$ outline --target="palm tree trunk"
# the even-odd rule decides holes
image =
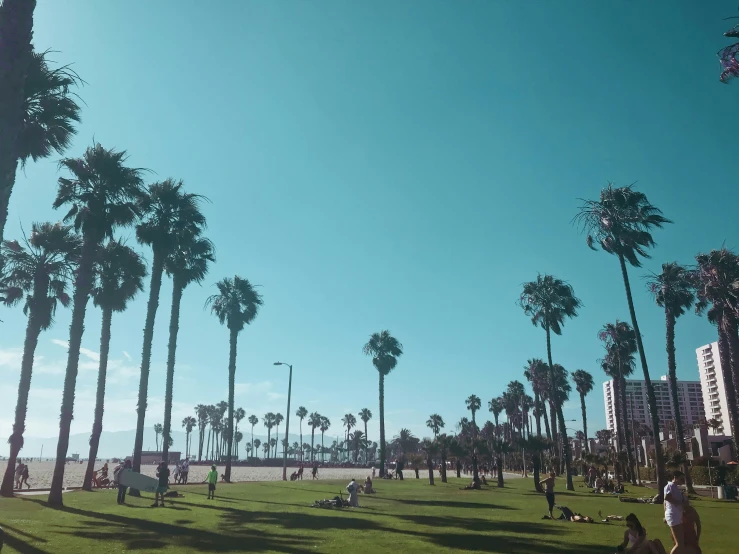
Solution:
[[[675,349],[674,338],[675,340],[675,326],[676,320],[673,314],[666,307],[666,344],[668,363],[668,374],[672,404],[673,404],[673,414],[675,419],[677,432],[677,444],[680,451],[684,456],[686,453],[686,447],[684,437],[684,431],[682,419],[679,408],[677,388]],[[683,469],[686,477],[686,486],[690,494],[697,494],[694,488],[688,462],[686,458]]]
[[[385,438],[384,413],[384,375],[379,371],[379,408],[380,430],[380,463],[379,474],[380,478],[384,478],[385,472],[386,453]]]
[[[165,392],[165,407],[162,442],[162,459],[169,464],[169,438],[171,435],[171,417],[173,397],[173,383],[178,332],[179,328],[180,307],[184,288],[177,276],[174,276],[173,281],[172,301],[170,318],[169,333],[167,368]]]
[[[304,460],[303,455],[303,450],[302,429],[302,424],[303,418],[300,418],[299,424],[300,442],[300,460],[301,464],[302,464]]]
[[[621,404],[621,410],[624,416],[624,435],[630,478],[632,485],[636,486],[635,464],[633,446],[630,427],[628,423],[629,421],[627,405],[626,388],[625,378],[621,377],[621,394],[619,400]]]
[[[59,507],[63,505],[62,495],[64,475],[69,442],[70,429],[73,415],[76,381],[78,371],[81,342],[84,331],[84,322],[87,304],[91,290],[93,262],[98,245],[88,236],[84,236],[82,252],[76,278],[73,302],[72,320],[70,326],[70,331],[68,351],[68,359],[64,384],[60,417],[60,431],[54,472],[47,504],[53,507]]]
[[[657,503],[663,503],[664,488],[666,484],[665,463],[664,456],[659,438],[659,422],[656,399],[649,372],[641,335],[636,317],[625,260],[623,255],[619,254],[619,260],[627,298],[629,310],[633,328],[635,333],[641,364],[643,371],[645,384],[647,389],[648,403],[652,421],[658,486]]]
[[[497,487],[500,488],[504,488],[503,469],[503,464],[502,459],[499,454],[496,458],[496,464],[498,468],[497,483]]]
[[[145,419],[148,395],[148,384],[155,320],[159,302],[159,297],[161,286],[164,260],[162,255],[156,248],[153,252],[153,258],[150,288],[144,332],[137,412],[137,423],[132,464],[132,470],[140,473],[141,465],[141,458],[143,447]],[[131,489],[130,496],[140,496],[139,490]]]
[[[35,351],[41,331],[41,324],[31,311],[27,325],[23,356],[21,366],[21,372],[18,391],[18,397],[12,434],[8,441],[10,445],[10,452],[0,491],[0,495],[12,497],[14,488],[14,475],[17,457],[23,446],[23,434],[25,430],[25,424]]]
[[[546,433],[548,440],[552,441],[552,434],[550,430],[550,426],[546,408],[546,401],[540,398],[540,412],[543,417],[545,428]]]
[[[543,492],[540,482],[540,452],[533,452],[532,455],[533,475],[535,488],[536,492]]]
[[[427,459],[426,459],[429,475],[429,484],[434,487],[434,482],[433,465],[432,458],[431,456],[427,454]]]
[[[91,491],[95,461],[97,456],[103,421],[104,401],[108,359],[109,353],[111,334],[112,310],[104,307],[102,315],[102,323],[100,353],[99,369],[93,427],[90,439],[90,448],[88,460],[88,465],[83,483],[83,490]]]
[[[310,455],[311,463],[314,463],[314,437],[315,429],[316,428],[311,425],[312,430],[311,433],[311,450]]]
[[[735,336],[737,331],[735,325],[730,322],[728,317],[724,316],[723,320],[720,324],[719,345],[719,352],[722,368],[727,367],[723,372],[724,385],[726,390],[726,394],[731,427],[735,451],[739,452],[739,416],[739,409],[737,405],[737,397],[735,384],[732,378],[732,372],[730,368],[735,364],[739,363],[739,347]],[[724,432],[727,432],[726,426],[724,423]]]
[[[205,450],[206,456],[206,458],[208,458],[210,451],[211,440],[212,426],[208,431],[208,435],[207,442]]]
[[[541,417],[540,400],[538,392],[535,391],[535,401],[536,415],[535,419],[536,423],[536,432],[538,437],[541,437]]]
[[[4,238],[4,228],[7,220],[9,201],[14,184],[19,155],[18,142],[24,119],[25,83],[32,52],[31,46],[33,23],[33,15],[36,4],[36,0],[4,0],[0,6],[0,245]]]
[[[583,426],[583,431],[585,447],[585,452],[589,454],[589,447],[587,431],[587,417],[585,401],[585,395],[580,393],[581,407]]]
[[[365,442],[365,461],[364,459],[365,464],[368,463],[368,446],[369,444],[367,432],[367,421],[364,421]]]
[[[447,483],[447,477],[446,468],[447,460],[446,455],[443,454],[441,457],[441,472],[440,470],[442,483]]]
[[[238,331],[233,328],[230,332],[229,376],[228,420],[228,442],[226,458],[225,478],[226,482],[231,482],[231,469],[232,459],[231,461],[234,434],[233,430],[234,420],[234,405],[237,346]]]
[[[558,424],[554,402],[550,400],[549,402],[550,416],[551,425],[552,439],[555,444],[555,449],[558,455],[561,457],[561,447],[560,442],[558,436]]]
[[[570,491],[574,491],[574,486],[572,481],[569,443],[561,404],[556,402],[557,396],[555,382],[555,375],[553,367],[551,351],[550,329],[547,324],[545,329],[546,333],[548,362],[550,370],[551,392],[551,397],[556,408],[557,416],[559,420],[561,439],[562,444],[561,447],[564,458],[566,474],[566,488]]]
[[[253,433],[254,425],[252,425],[251,428],[251,453],[256,456],[256,454],[254,451],[254,437]]]
[[[616,428],[616,450],[620,452],[622,450],[624,441],[624,429],[626,418],[622,412],[622,405],[620,401],[621,397],[622,381],[619,367],[618,373],[613,379],[614,386],[613,397],[613,405],[615,414]]]

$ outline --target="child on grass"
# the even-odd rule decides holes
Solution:
[[[215,494],[216,486],[218,479],[218,474],[217,470],[216,465],[212,465],[211,470],[207,475],[205,480],[208,484],[208,499],[215,499]]]

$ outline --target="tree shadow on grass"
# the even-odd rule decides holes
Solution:
[[[12,548],[21,554],[48,554],[48,552],[38,548],[13,535],[6,531],[4,535],[4,546]],[[4,530],[9,528],[5,525],[3,525]]]
[[[426,535],[429,541],[440,547],[449,549],[453,551],[470,551],[487,552],[501,554],[597,554],[612,551],[603,545],[583,544],[571,544],[563,545],[525,537],[513,537],[504,535],[462,534],[446,534],[430,534]]]
[[[439,516],[415,515],[400,515],[394,517],[414,524],[438,528],[452,528],[475,532],[490,532],[494,531],[503,533],[524,534],[545,534],[550,536],[563,534],[563,530],[525,522],[495,521],[477,518]]]
[[[17,528],[7,524],[8,523],[2,523],[2,528],[6,530],[10,530],[14,534],[21,535],[34,541],[45,543],[49,541],[45,539],[37,536]]]
[[[455,508],[486,509],[511,510],[518,510],[518,508],[507,506],[491,504],[484,501],[480,502],[446,501],[423,500],[401,499],[391,499],[401,503],[415,506],[430,507]]]
[[[232,510],[225,512],[220,524],[224,530],[243,529],[245,525],[274,525],[287,529],[301,529],[313,531],[319,531],[332,529],[345,530],[357,530],[368,531],[372,530],[393,531],[373,521],[362,517],[361,510],[353,513],[360,517],[353,517],[348,509],[329,509],[315,508],[315,512],[311,513],[293,512],[273,512]]]
[[[250,529],[238,535],[229,534],[167,523],[123,516],[115,514],[95,512],[67,506],[57,509],[64,512],[87,518],[104,521],[113,524],[95,527],[83,522],[81,527],[55,526],[60,533],[92,541],[119,542],[126,545],[126,549],[148,551],[173,546],[192,548],[200,552],[214,552],[243,551],[246,538],[251,551],[278,551],[305,554],[315,551],[311,548],[306,548],[306,541],[303,537],[278,535]],[[27,554],[47,554],[40,550],[27,550]],[[46,502],[34,499],[26,500],[46,506]]]

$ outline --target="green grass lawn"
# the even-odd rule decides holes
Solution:
[[[6,530],[6,546],[3,554],[19,552],[25,554],[87,552],[239,552],[243,551],[304,553],[311,552],[448,552],[452,550],[504,553],[553,554],[583,554],[612,553],[623,533],[623,523],[585,524],[541,520],[547,506],[543,496],[530,491],[532,480],[510,479],[503,490],[491,487],[481,491],[458,490],[467,480],[458,480],[430,487],[427,480],[407,479],[403,481],[375,481],[376,495],[360,497],[360,509],[322,509],[309,507],[313,500],[334,497],[346,483],[330,481],[277,482],[219,485],[217,500],[206,500],[206,485],[181,487],[184,498],[177,499],[166,508],[151,508],[152,498],[129,498],[127,506],[117,506],[115,491],[79,492],[64,494],[64,510],[47,509],[44,496],[0,500],[0,525]],[[573,493],[558,491],[557,502],[596,519],[598,511],[625,516],[633,510],[652,536],[670,545],[668,530],[662,522],[662,506],[620,503],[615,497],[594,496],[579,488]],[[700,499],[693,502],[702,517],[704,529],[703,549],[706,553],[735,551],[739,504]],[[654,491],[634,489],[632,495],[647,495]]]

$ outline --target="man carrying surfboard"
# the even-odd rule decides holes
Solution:
[[[170,471],[166,462],[162,461],[159,465],[157,473],[159,484],[155,492],[155,502],[152,507],[159,507],[159,499],[161,499],[161,507],[165,507],[164,500],[164,495],[168,489]]]

